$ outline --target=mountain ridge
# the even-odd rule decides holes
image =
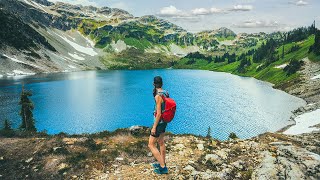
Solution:
[[[51,45],[57,51],[55,52],[45,47],[39,45],[38,49],[28,53],[38,54],[37,58],[29,57],[19,50],[7,45],[0,48],[0,54],[28,63],[27,58],[32,61],[39,63],[39,66],[44,66],[36,71],[26,68],[22,68],[18,65],[8,66],[0,70],[0,74],[3,76],[11,75],[13,70],[25,71],[29,73],[53,72],[66,71],[75,71],[93,69],[130,69],[163,68],[169,67],[177,63],[179,59],[190,53],[199,52],[211,56],[221,55],[227,51],[231,53],[238,53],[259,47],[269,37],[279,38],[278,34],[255,33],[251,34],[243,33],[237,34],[227,28],[223,27],[213,30],[208,30],[196,33],[191,33],[180,27],[168,21],[153,15],[147,15],[139,17],[135,17],[127,11],[117,8],[74,5],[61,2],[53,3],[46,0],[0,0],[1,11],[5,11],[19,17],[26,25],[31,27]],[[96,52],[93,56],[87,53],[80,52],[85,49]],[[49,60],[52,62],[50,65],[42,63]],[[23,34],[16,34],[16,36],[23,36]]]

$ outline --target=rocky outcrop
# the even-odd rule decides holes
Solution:
[[[120,129],[114,132],[104,132],[88,135],[75,135],[71,137],[62,133],[56,136],[21,138],[0,138],[0,176],[5,179],[17,178],[22,179],[28,178],[35,179],[75,179],[79,178],[90,179],[146,179],[198,179],[293,179],[320,179],[319,173],[320,159],[318,154],[305,149],[304,144],[311,146],[318,146],[316,139],[320,133],[307,134],[296,136],[287,136],[280,134],[268,133],[249,139],[239,139],[224,141],[190,135],[176,135],[168,134],[165,138],[167,150],[166,157],[169,174],[160,176],[155,174],[151,164],[154,160],[147,146],[150,128],[135,126],[128,129]]]
[[[252,179],[320,179],[320,155],[311,152],[307,150],[300,147],[295,146],[290,143],[279,142],[269,143],[273,149],[274,147],[274,152],[268,152],[270,151],[263,152],[263,159],[261,163],[253,173],[252,175]]]

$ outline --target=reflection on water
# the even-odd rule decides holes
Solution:
[[[32,99],[35,105],[34,115],[36,120],[36,126],[40,131],[46,129],[50,134],[62,132],[75,133],[86,133],[109,130],[136,125],[152,126],[153,121],[152,114],[154,103],[152,95],[152,81],[154,76],[161,75],[164,80],[164,87],[177,102],[177,110],[176,117],[173,122],[169,124],[168,130],[175,133],[189,133],[205,135],[209,125],[212,130],[212,134],[215,138],[226,139],[230,132],[234,132],[242,138],[250,137],[266,131],[275,131],[288,124],[291,111],[304,104],[303,100],[274,89],[268,84],[254,79],[235,76],[230,74],[196,70],[148,70],[144,71],[92,71],[68,73],[44,74],[20,78],[0,79],[0,122],[7,118],[13,122],[14,127],[18,127],[20,122],[18,102],[22,83],[26,84],[26,88],[33,91]]]

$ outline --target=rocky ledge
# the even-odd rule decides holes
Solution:
[[[153,173],[151,163],[155,162],[147,146],[149,129],[144,127],[134,127],[127,129],[120,129],[114,132],[104,132],[88,135],[77,135],[71,136],[63,134],[51,136],[20,138],[0,138],[0,179],[320,179],[320,132],[291,136],[274,133],[266,133],[250,139],[234,139],[226,141],[221,141],[210,138],[190,135],[175,135],[168,133],[166,137],[167,151],[167,165],[169,169],[169,174],[160,176]]]

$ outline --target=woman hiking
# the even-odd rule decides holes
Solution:
[[[168,173],[168,169],[166,166],[165,157],[166,149],[164,140],[165,130],[167,125],[168,124],[161,119],[161,114],[164,109],[164,101],[162,97],[163,96],[169,97],[169,95],[166,91],[162,89],[162,85],[163,85],[162,79],[159,75],[154,78],[153,86],[154,84],[153,94],[155,101],[156,105],[155,106],[155,112],[154,122],[151,130],[151,134],[150,134],[148,146],[154,156],[158,162],[153,164],[154,170],[155,173],[160,174],[166,174]],[[156,143],[158,143],[160,147],[160,151],[156,148]]]

